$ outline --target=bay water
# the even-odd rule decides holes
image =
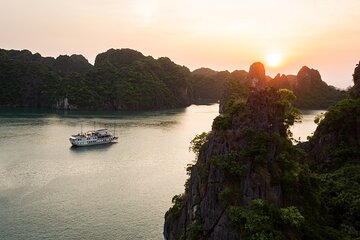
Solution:
[[[186,178],[186,165],[193,162],[195,155],[188,151],[189,143],[195,135],[211,129],[212,120],[218,115],[218,104],[211,105],[193,105],[187,108],[161,111],[116,113],[117,112],[51,112],[35,110],[0,110],[0,239],[12,240],[73,239],[162,239],[164,215],[170,206],[172,197],[183,192]],[[119,139],[118,143],[106,145],[80,148],[72,148],[68,140],[70,135],[83,131],[105,127],[115,131]],[[313,132],[316,126],[312,121],[318,112],[305,112],[303,123],[298,123],[293,127],[294,137],[306,140],[306,136]]]

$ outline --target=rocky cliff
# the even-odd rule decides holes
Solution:
[[[287,136],[287,128],[296,119],[296,113],[288,101],[292,96],[288,91],[260,90],[252,93],[246,102],[240,102],[228,107],[223,115],[218,117],[214,120],[212,132],[207,136],[205,143],[200,149],[197,163],[191,167],[190,178],[185,193],[173,198],[174,206],[167,212],[165,218],[164,235],[166,239],[242,239],[254,234],[260,238],[274,235],[285,238],[296,239],[301,235],[298,231],[296,225],[301,222],[303,217],[297,208],[293,206],[296,202],[293,196],[303,193],[304,188],[291,189],[291,187],[306,178],[302,174],[303,169],[298,165],[303,156],[301,151],[293,146]],[[257,214],[258,209],[267,219],[267,208],[272,209],[280,219],[282,212],[292,211],[295,215],[289,222],[281,220],[277,223],[266,221],[273,229],[255,225],[253,229],[244,229],[245,224],[250,224],[252,214]],[[293,174],[299,174],[297,178]]]
[[[247,76],[247,85],[251,87],[252,88],[260,89],[264,89],[267,85],[267,82],[265,73],[265,69],[264,65],[260,62],[255,62],[250,66],[249,73]]]
[[[354,85],[351,90],[350,92],[352,97],[355,98],[359,98],[360,96],[360,62],[358,63],[354,71],[353,77]]]
[[[308,153],[308,157],[311,168],[318,175],[321,180],[321,191],[320,195],[321,203],[324,209],[324,213],[327,217],[329,228],[335,230],[333,235],[337,235],[337,239],[360,239],[360,206],[359,202],[360,198],[360,98],[359,66],[356,66],[354,73],[354,85],[351,91],[351,98],[345,99],[330,107],[326,113],[317,119],[318,127],[314,134],[310,139],[309,142],[304,144],[304,148]]]
[[[296,77],[296,81],[291,89],[297,97],[296,102],[295,100],[294,105],[300,108],[310,109],[324,109],[347,97],[347,92],[336,89],[332,86],[327,85],[322,79],[320,74],[317,70],[309,68],[305,66],[301,68]]]
[[[246,101],[242,99],[227,104],[223,114],[214,119],[211,133],[198,135],[192,142],[192,148],[199,155],[196,164],[188,167],[190,177],[185,186],[185,192],[172,198],[174,204],[165,215],[164,233],[165,239],[335,239],[358,239],[360,235],[360,208],[359,204],[360,194],[360,100],[357,96],[359,84],[357,76],[358,66],[354,74],[353,98],[343,100],[330,108],[326,114],[318,118],[319,125],[314,135],[308,142],[295,147],[289,138],[288,128],[297,118],[297,112],[289,102],[293,97],[290,91],[284,90],[277,91],[269,89],[252,91]],[[303,77],[310,79],[305,68]]]

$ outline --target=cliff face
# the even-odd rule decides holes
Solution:
[[[341,91],[336,89],[332,86],[327,85],[322,79],[320,74],[317,70],[309,68],[305,66],[301,68],[296,77],[296,82],[291,89],[297,97],[297,99],[294,103],[294,105],[300,108],[311,109],[324,109],[347,97],[346,91]]]
[[[255,62],[250,66],[249,73],[247,77],[247,85],[253,88],[259,89],[263,89],[267,86],[267,82],[265,73],[265,69],[264,65],[260,62]]]
[[[292,87],[289,79],[287,75],[281,74],[283,75],[277,74],[274,79],[272,79],[268,82],[269,86],[274,88],[277,89],[285,88],[288,89],[292,89]]]
[[[329,108],[327,113],[318,119],[319,125],[310,141],[301,144],[302,150],[291,143],[287,136],[287,130],[296,118],[296,113],[287,100],[293,99],[291,93],[285,90],[278,91],[268,90],[252,91],[245,103],[242,99],[228,103],[223,114],[214,119],[212,133],[199,135],[193,141],[193,148],[199,153],[197,163],[188,169],[190,177],[186,184],[185,193],[173,198],[174,206],[165,214],[164,235],[166,239],[319,239],[360,239],[360,177],[360,100],[358,96],[359,82],[357,76],[358,66],[355,70],[352,98],[346,99]],[[305,70],[301,75],[310,82],[311,76]]]
[[[346,99],[337,103],[333,106],[329,108],[327,113],[319,119],[319,125],[314,135],[310,140],[308,146],[308,150],[313,161],[319,163],[320,167],[328,164],[334,164],[337,162],[341,165],[345,163],[350,159],[355,159],[360,160],[360,150],[358,151],[359,155],[355,155],[351,154],[345,157],[340,160],[335,152],[341,149],[345,146],[349,149],[360,149],[360,70],[359,64],[354,71],[353,77],[354,85],[350,92],[352,98]]]
[[[166,239],[241,239],[252,232],[241,231],[235,222],[233,212],[237,209],[250,207],[255,199],[261,199],[271,204],[277,208],[282,208],[290,206],[292,202],[288,189],[285,188],[283,176],[287,171],[279,167],[283,164],[283,156],[292,153],[291,157],[295,164],[301,157],[301,153],[293,149],[291,143],[286,137],[287,121],[292,121],[291,112],[284,97],[287,93],[281,94],[271,90],[253,92],[245,103],[240,103],[228,110],[232,116],[220,116],[214,120],[212,133],[208,137],[207,142],[201,149],[197,163],[192,168],[188,188],[184,194],[175,198],[175,206],[167,212],[165,218],[164,235]],[[295,238],[299,233],[291,227],[287,228],[284,223],[284,227],[292,234],[279,235]]]
[[[302,88],[305,90],[303,91],[310,91],[312,86],[317,84],[321,84],[322,81],[321,78],[320,72],[314,69],[310,69],[309,67],[305,66],[304,66],[298,71],[296,82],[295,89]]]
[[[324,209],[324,213],[327,217],[329,226],[337,232],[337,239],[356,239],[360,238],[360,207],[359,203],[360,195],[360,114],[360,97],[359,66],[356,66],[354,76],[354,86],[351,92],[352,97],[341,101],[330,107],[326,113],[319,120],[319,125],[313,136],[308,143],[304,144],[307,151],[310,165],[314,172],[318,174],[321,180],[321,203]]]
[[[360,62],[358,63],[354,71],[353,77],[354,85],[350,92],[351,96],[354,98],[360,98]]]

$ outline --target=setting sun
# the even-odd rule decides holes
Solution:
[[[276,53],[270,53],[272,54],[268,54],[266,59],[268,64],[273,67],[279,66],[281,64],[282,60],[282,56],[280,54]]]

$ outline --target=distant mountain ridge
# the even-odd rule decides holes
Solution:
[[[346,96],[345,91],[340,91],[322,81],[319,73],[315,70],[305,67],[300,70],[297,76],[287,75],[278,75],[273,79],[265,75],[264,66],[260,63],[253,64],[248,72],[244,70],[226,71],[217,71],[207,68],[201,68],[191,72],[187,67],[178,65],[166,57],[155,59],[150,56],[145,56],[140,52],[130,49],[111,49],[97,55],[93,66],[83,55],[61,55],[56,58],[50,57],[43,57],[38,53],[34,54],[27,50],[0,50],[0,106],[17,107],[36,107],[62,109],[114,110],[134,110],[157,109],[184,107],[193,103],[214,102],[226,98],[228,94],[233,94],[233,89],[247,88],[257,86],[262,88],[269,86],[276,88],[288,88],[294,91],[298,98],[294,105],[303,108],[325,108]]]
[[[39,53],[33,54],[27,50],[20,51],[12,50],[0,50],[0,83],[2,87],[0,91],[0,106],[19,107],[39,107],[61,109],[118,110],[135,110],[173,108],[188,106],[191,102],[190,71],[185,67],[177,65],[167,58],[156,59],[148,57],[137,51],[129,49],[111,49],[106,52],[99,54],[96,58],[94,67],[82,55],[62,55],[56,58],[43,57]]]
[[[192,72],[209,79],[208,82],[221,82],[223,85],[226,81],[233,83],[227,86],[232,86],[235,84],[241,85],[247,88],[253,88],[262,89],[266,87],[272,87],[276,89],[285,88],[292,90],[298,98],[293,102],[296,107],[304,109],[324,109],[347,97],[347,92],[343,90],[339,90],[323,81],[320,74],[317,70],[304,66],[300,69],[297,75],[292,75],[278,74],[273,78],[266,75],[264,67],[262,63],[258,62],[251,65],[249,71],[241,70],[236,70],[231,73],[227,71],[222,72],[227,76],[218,77],[219,72],[209,69],[204,68],[195,70]],[[222,89],[212,83],[213,88],[212,91],[216,93],[212,96],[206,96],[209,98],[217,98],[220,90],[226,94],[222,96],[223,101],[226,102],[229,96],[225,93],[232,93],[231,89],[224,89],[224,85]]]

